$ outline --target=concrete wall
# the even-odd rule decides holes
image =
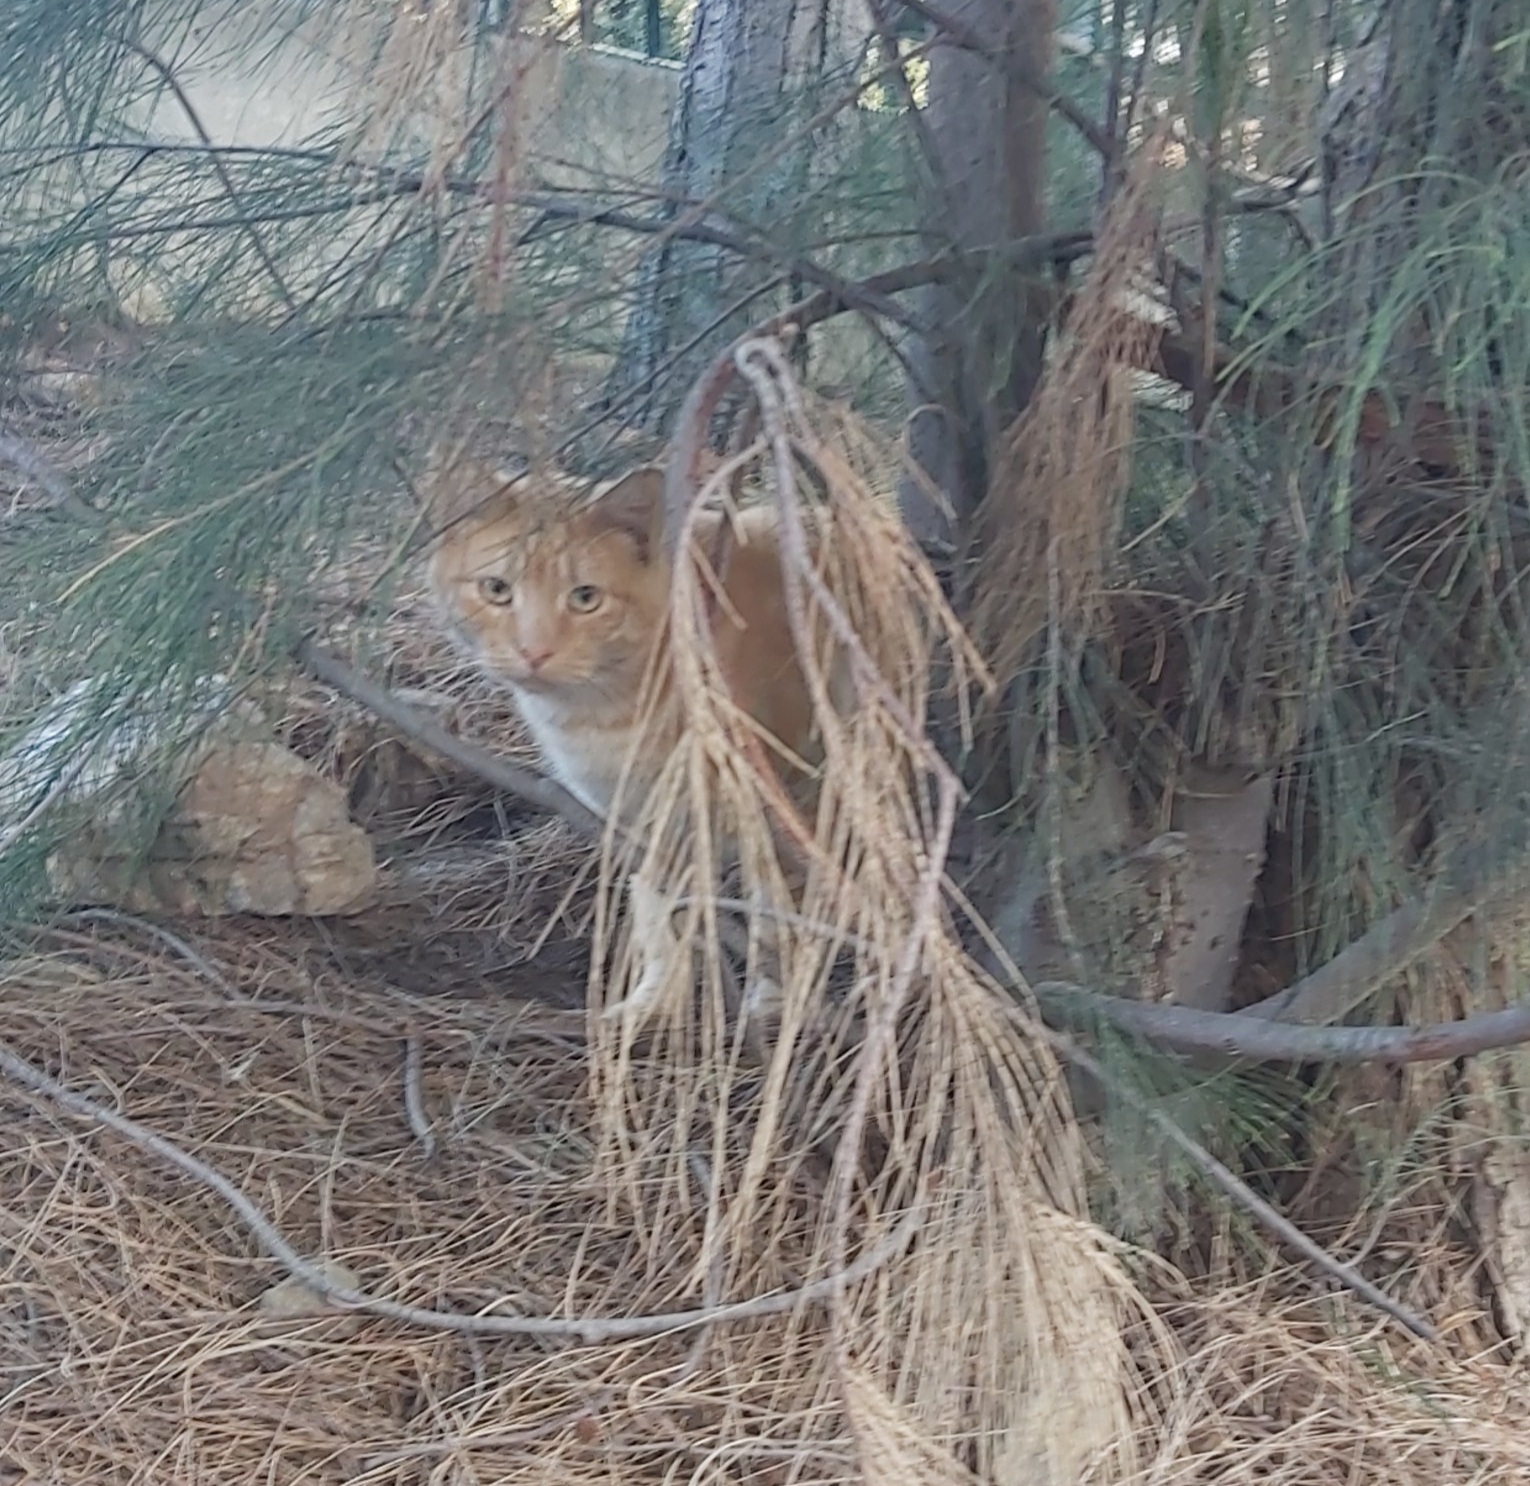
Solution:
[[[568,46],[549,38],[519,38],[499,46],[493,64],[505,80],[506,104],[525,131],[524,146],[537,157],[544,180],[569,185],[658,180],[681,69],[674,63],[648,60],[613,48]],[[194,34],[176,67],[177,77],[214,142],[249,146],[296,145],[329,131],[353,129],[375,75],[342,36],[310,26],[275,46],[249,44],[260,33],[247,15],[217,22]],[[466,110],[449,68],[437,107],[421,107],[403,121],[403,132],[427,149],[459,133]],[[146,112],[142,125],[152,137],[192,141],[199,136],[177,100],[166,92]]]
[[[542,183],[572,188],[657,186],[680,77],[680,66],[608,48],[565,45],[545,36],[505,40],[496,60],[519,145]],[[272,48],[261,5],[243,1],[174,48],[162,47],[208,135],[219,145],[297,146],[321,136],[356,135],[359,104],[378,81],[354,43],[334,31],[307,27]],[[441,159],[468,116],[462,77],[453,75],[453,57],[429,57],[429,39],[422,33],[420,47],[428,55],[394,54],[391,66],[437,77],[435,106],[417,106],[393,124],[421,156]],[[867,356],[882,354],[866,328],[847,318],[814,333],[815,363],[826,380],[851,386],[860,380]],[[123,288],[132,314],[147,321],[158,317],[176,272],[175,245],[167,240],[154,268]],[[143,128],[152,137],[193,142],[199,134],[176,98],[164,92],[144,114]],[[335,239],[295,272],[296,288],[356,246],[355,239]],[[613,261],[630,259],[632,240],[613,239]],[[368,143],[363,133],[357,152],[365,158]]]

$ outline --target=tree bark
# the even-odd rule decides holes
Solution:
[[[1050,73],[1056,17],[1055,0],[949,0],[943,12],[990,43],[988,55],[937,42],[930,55],[929,100],[924,116],[927,149],[924,208],[926,246],[931,254],[949,250],[994,250],[1043,230],[1048,102],[1020,78]],[[1039,376],[1044,337],[1037,297],[1020,271],[999,269],[930,288],[921,305],[929,330],[912,345],[910,452],[951,507],[957,533],[964,529],[985,494],[989,451],[996,437],[1024,408]],[[911,478],[903,490],[904,519],[919,537],[950,537],[952,528],[921,482]]]
[[[698,0],[663,172],[664,209],[674,218],[696,210],[695,203],[715,204],[724,192],[731,216],[766,223],[788,198],[796,164],[805,154],[804,142],[787,139],[783,126],[794,54],[805,12],[818,10],[802,0]],[[640,267],[636,300],[607,390],[607,404],[631,426],[658,433],[667,427],[686,390],[726,341],[769,311],[762,292],[772,280],[772,270],[705,245],[671,239],[651,252]]]

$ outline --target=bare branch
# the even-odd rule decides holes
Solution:
[[[1144,1117],[1228,1197],[1282,1241],[1290,1245],[1349,1290],[1393,1318],[1421,1339],[1437,1343],[1441,1338],[1433,1325],[1332,1255],[1251,1190],[1240,1178],[1185,1132],[1148,1099],[1114,1076],[1064,1035],[1048,1032],[1045,1036],[1058,1055],[1101,1083],[1110,1093]],[[1028,1032],[1034,1031],[1034,1024],[1027,1019],[1023,1024]]]
[[[711,421],[737,374],[734,353],[756,333],[753,329],[728,346],[690,388],[677,414],[665,469],[663,532],[665,545],[672,558],[680,553],[691,510],[706,476],[706,441]],[[777,317],[766,323],[774,325]]]
[[[1475,437],[1478,458],[1492,463],[1491,438],[1484,421],[1474,434],[1469,421],[1454,417],[1440,400],[1421,396],[1398,408],[1374,391],[1364,400],[1355,435],[1360,444],[1373,445],[1394,437],[1406,440],[1415,459],[1447,469],[1460,468]],[[827,287],[748,330],[719,358],[708,375],[720,375],[739,345],[750,338],[777,335],[790,323],[802,329],[850,310],[882,314],[881,306],[897,294],[931,284],[948,282],[966,261],[958,255],[943,255],[901,265],[861,280],[849,296]],[[1298,407],[1303,381],[1296,361],[1250,365],[1231,347],[1218,345],[1211,379],[1218,401],[1262,419],[1279,419]],[[1150,340],[1139,366],[1187,390],[1195,386],[1201,363],[1201,346],[1185,337],[1168,331]],[[1095,251],[1092,233],[1066,232],[1016,240],[1003,249],[1007,262],[1019,255],[1025,264],[1064,266]],[[1282,201],[1251,199],[1236,208],[1247,213],[1284,210]],[[1314,400],[1320,409],[1336,404],[1342,389],[1321,389]],[[901,311],[898,320],[917,329],[915,318]],[[1184,224],[1171,220],[1162,229],[1171,233]],[[698,382],[691,396],[701,397],[707,390]],[[1315,427],[1326,426],[1326,419],[1308,417]],[[654,222],[637,230],[661,230]]]
[[[1425,904],[1403,906],[1310,976],[1265,1001],[1235,1013],[1201,1012],[1104,994],[1063,982],[1040,982],[1033,990],[1049,1012],[1078,1027],[1104,1022],[1179,1051],[1215,1053],[1238,1060],[1406,1063],[1448,1060],[1530,1041],[1530,1007],[1515,1007],[1424,1027],[1329,1027],[1430,948],[1486,902],[1508,890],[1506,884],[1471,883]],[[587,839],[600,840],[602,822],[553,781],[468,743],[310,642],[301,648],[299,658],[316,676],[410,736],[500,789],[567,820]],[[676,450],[669,465],[666,501],[678,499],[683,516],[695,487],[682,450]],[[719,397],[732,377],[720,375]],[[726,358],[720,358],[712,373],[719,377]]]
[[[423,1159],[427,1164],[433,1160],[437,1147],[436,1137],[425,1110],[422,1085],[423,1056],[421,1039],[416,1028],[411,1025],[404,1040],[404,1098],[406,1114],[410,1130],[420,1144]]]
[[[675,238],[717,247],[740,257],[758,260],[836,296],[850,307],[891,319],[897,323],[911,323],[911,311],[862,282],[847,279],[813,260],[787,252],[765,237],[752,235],[735,225],[720,225],[710,210],[706,219],[691,220],[692,213],[677,219],[647,216],[614,207],[594,206],[549,193],[531,191],[512,194],[508,203],[538,211],[545,216],[585,225],[611,227],[642,235]],[[420,177],[400,177],[400,184],[424,185]],[[487,193],[475,184],[475,194]]]
[[[1064,982],[1039,982],[1031,988],[1046,1012],[1080,1028],[1105,1022],[1118,1029],[1183,1052],[1213,1053],[1241,1061],[1327,1062],[1336,1064],[1403,1063],[1450,1060],[1530,1041],[1530,1005],[1521,1005],[1441,1024],[1413,1027],[1333,1027],[1287,1024],[1255,1018],[1247,1014],[1206,1011],[1106,995]]]
[[[252,220],[245,211],[243,202],[220,156],[214,151],[208,158],[261,264],[286,307],[290,310],[296,309],[295,300]],[[204,146],[211,150],[213,142],[194,105],[170,66],[151,50],[136,40],[128,40],[127,47],[156,73],[173,95],[187,121]]]
[[[160,1134],[68,1088],[0,1043],[0,1072],[15,1083],[119,1135],[210,1189],[227,1204],[263,1249],[295,1279],[339,1308],[359,1311],[407,1325],[473,1336],[525,1336],[574,1341],[587,1345],[641,1338],[788,1312],[832,1298],[875,1273],[908,1246],[923,1216],[919,1208],[911,1209],[888,1236],[852,1264],[797,1289],[743,1301],[655,1315],[569,1319],[456,1313],[413,1306],[366,1294],[335,1282],[321,1267],[302,1257],[264,1214],[232,1181]]]
[[[1438,890],[1430,897],[1400,907],[1303,980],[1236,1014],[1241,1017],[1317,1025],[1336,1022],[1368,998],[1378,987],[1401,972],[1472,914],[1513,890],[1521,874],[1511,871],[1495,881],[1484,876],[1472,877],[1453,888]]]
[[[71,911],[66,917],[70,919],[103,922],[132,927],[168,946],[200,975],[212,984],[232,996],[237,994],[227,978],[191,945],[186,940],[157,924],[133,914],[113,909],[90,907]]]
[[[402,733],[456,763],[497,788],[515,795],[543,811],[560,816],[588,840],[600,841],[604,827],[603,821],[560,785],[545,776],[494,755],[458,737],[429,716],[418,711],[383,688],[363,677],[333,654],[309,640],[297,647],[297,660],[317,678],[397,728]]]
[[[1530,1004],[1421,1027],[1332,1027],[1469,917],[1513,891],[1522,879],[1518,868],[1491,879],[1486,874],[1465,874],[1455,887],[1437,890],[1432,897],[1400,907],[1307,977],[1254,1005],[1233,1013],[1201,1012],[1184,1007],[1134,1001],[1059,982],[1039,983],[1033,990],[1049,1011],[1078,1027],[1103,1022],[1180,1051],[1213,1053],[1238,1060],[1403,1063],[1450,1060],[1530,1041]]]
[[[876,288],[875,279],[850,280],[808,257],[787,251],[767,237],[723,216],[715,209],[696,202],[676,201],[680,216],[646,214],[565,193],[535,190],[496,193],[492,183],[465,176],[426,177],[423,173],[341,157],[334,151],[276,147],[265,149],[217,146],[206,136],[194,113],[187,113],[203,139],[200,149],[185,142],[132,144],[131,149],[146,156],[159,153],[199,153],[209,161],[235,210],[231,217],[176,220],[136,227],[119,225],[102,234],[117,240],[232,227],[244,228],[290,309],[294,304],[255,229],[260,222],[302,219],[385,202],[394,198],[435,192],[534,211],[543,219],[579,225],[606,227],[643,236],[678,239],[709,245],[745,259],[759,260],[832,296],[838,304],[916,327],[910,311]],[[378,189],[361,195],[254,214],[245,209],[225,163],[230,158],[258,158],[262,156],[312,163],[375,183]],[[115,142],[102,142],[76,150],[76,154],[115,148]],[[164,70],[164,63],[140,50],[149,64]]]

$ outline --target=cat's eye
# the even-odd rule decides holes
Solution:
[[[479,593],[484,600],[492,605],[503,606],[512,602],[514,592],[513,585],[505,578],[495,575],[489,575],[479,579],[478,584]]]
[[[571,610],[576,613],[590,613],[599,607],[604,597],[603,591],[594,584],[581,584],[571,589],[568,595],[568,603]]]

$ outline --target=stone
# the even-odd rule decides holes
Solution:
[[[141,912],[210,916],[234,914],[327,916],[357,912],[371,901],[379,878],[371,839],[349,817],[344,792],[296,754],[274,741],[219,739],[208,745],[147,852],[129,855],[111,844],[109,832],[86,830],[49,858],[49,877],[56,894],[73,903],[106,904]]]

